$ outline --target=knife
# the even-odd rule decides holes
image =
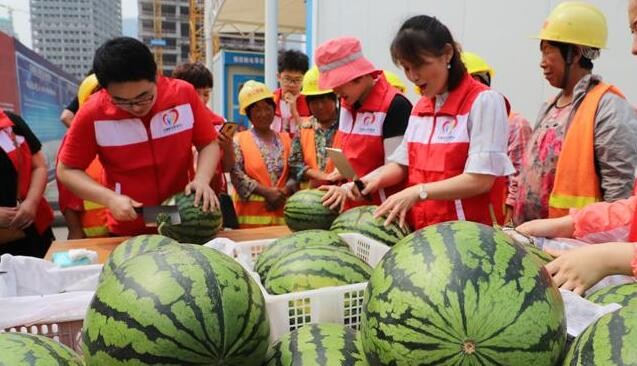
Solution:
[[[181,224],[181,219],[177,205],[159,205],[157,206],[150,206],[136,207],[135,211],[143,216],[144,223],[148,226],[157,226],[157,219],[160,215],[164,215],[168,218],[168,222],[173,225]]]
[[[364,191],[365,186],[363,182],[358,178],[353,168],[341,149],[333,148],[326,148],[327,154],[331,159],[341,175],[348,179],[351,179],[354,183],[359,191],[360,192]],[[363,196],[368,201],[372,201],[372,196],[369,194]]]

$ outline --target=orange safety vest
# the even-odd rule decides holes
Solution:
[[[300,142],[302,150],[304,162],[308,167],[309,169],[320,170],[318,163],[315,139],[315,130],[313,126],[309,128],[302,128],[300,131]],[[328,173],[332,172],[335,168],[332,159],[328,158],[323,172]],[[340,147],[341,134],[335,132],[331,147]],[[301,183],[301,189],[305,189],[310,187],[310,182],[309,181]]]
[[[556,175],[553,188],[549,200],[549,217],[553,218],[567,215],[570,208],[582,208],[592,203],[603,200],[600,179],[595,168],[594,136],[595,122],[595,117],[600,100],[609,91],[623,98],[623,93],[610,84],[600,83],[588,92],[575,114],[571,125],[566,134],[557,165]]]
[[[83,231],[87,237],[102,237],[109,236],[109,233],[107,225],[106,208],[102,205],[91,201],[82,200],[83,210],[80,214],[80,218]],[[103,168],[98,158],[96,158],[85,171],[91,178],[97,182],[101,182],[102,178]]]
[[[288,177],[288,173],[289,167],[287,163],[290,154],[291,146],[291,141],[288,133],[278,133],[283,147],[284,169],[276,185],[272,183],[264,160],[251,131],[247,130],[237,134],[238,143],[242,154],[245,168],[245,173],[250,177],[254,179],[260,184],[267,187],[275,187],[284,188]],[[235,191],[235,208],[237,215],[240,228],[249,228],[278,225],[284,225],[283,208],[273,211],[267,211],[265,198],[262,195],[252,194],[246,199],[240,199]]]

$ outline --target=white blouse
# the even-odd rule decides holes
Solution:
[[[498,176],[505,176],[513,174],[515,170],[507,154],[508,128],[508,117],[506,111],[504,96],[492,90],[486,90],[479,94],[473,104],[468,116],[468,126],[470,139],[468,157],[464,169],[464,173],[484,174]],[[408,143],[405,136],[401,143],[388,160],[405,166],[409,165]],[[436,96],[435,107],[437,113],[448,97],[448,93]],[[413,123],[410,118],[409,124]]]

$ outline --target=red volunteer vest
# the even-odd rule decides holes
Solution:
[[[0,110],[0,141],[0,146],[5,152],[11,161],[18,174],[18,200],[21,201],[26,198],[30,185],[32,172],[32,153],[24,137],[14,134],[12,130],[14,124],[5,113]],[[38,204],[35,221],[35,226],[38,233],[41,234],[53,223],[53,212],[46,200],[43,196]]]
[[[440,111],[435,112],[435,100],[422,97],[412,112],[406,134],[409,156],[408,185],[439,181],[459,175],[463,173],[468,156],[470,137],[468,126],[468,115],[477,96],[488,88],[467,75],[458,87],[450,93]],[[503,209],[506,186],[506,178],[498,177],[490,192],[466,199],[452,200],[428,200],[415,204],[410,213],[410,223],[415,230],[437,223],[454,220],[464,220],[478,222],[490,225],[494,224],[494,218],[501,223],[503,219]]]
[[[291,139],[297,133],[299,128],[288,113],[283,113],[281,106],[282,102],[282,89],[280,88],[274,91],[275,112],[275,116],[270,128],[276,132],[289,132]],[[296,101],[297,110],[301,118],[311,116],[305,97],[303,95],[299,95]]]
[[[334,141],[339,141],[343,152],[350,162],[358,177],[365,175],[385,164],[385,154],[383,140],[383,127],[387,112],[394,98],[399,92],[388,83],[384,76],[380,75],[365,101],[358,110],[354,110],[342,101],[339,122],[339,129]],[[359,206],[372,204],[379,205],[384,198],[397,190],[388,190],[387,194],[382,190],[373,195],[373,202],[366,201],[354,202],[350,201],[346,202],[346,209]]]

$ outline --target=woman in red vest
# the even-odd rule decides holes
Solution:
[[[364,57],[360,41],[352,37],[340,37],[325,42],[316,49],[316,61],[319,71],[319,88],[324,89],[332,89],[340,98],[340,110],[338,131],[336,137],[339,146],[351,164],[357,176],[361,177],[377,169],[385,164],[388,157],[401,142],[406,129],[412,106],[408,99],[389,83],[382,70],[377,69],[371,62]],[[359,205],[379,204],[390,194],[399,190],[400,186],[387,187],[388,191],[381,189],[373,194],[371,201],[343,201],[352,184],[349,183],[340,187],[334,185],[325,187],[328,191],[324,198],[324,204],[334,208],[338,206],[349,208]]]
[[[363,195],[406,180],[409,187],[388,198],[376,211],[376,216],[387,216],[386,224],[397,218],[402,226],[408,221],[415,229],[450,220],[466,220],[489,224],[502,223],[506,176],[513,173],[514,169],[507,155],[507,110],[505,100],[501,95],[475,80],[469,75],[462,61],[460,52],[448,28],[434,17],[422,15],[410,18],[402,26],[391,44],[392,57],[404,70],[409,80],[418,86],[423,96],[414,108],[402,143],[389,158],[390,162],[379,171],[362,179],[366,186]]]
[[[283,206],[287,198],[293,191],[293,180],[288,186],[288,160],[290,155],[291,141],[287,133],[274,131],[270,128],[274,118],[275,105],[272,91],[262,83],[251,80],[244,84],[239,93],[240,113],[246,114],[254,128],[236,134],[234,139],[235,165],[231,173],[232,184],[235,189],[235,206],[240,228],[258,227],[284,224],[283,213]]]
[[[41,150],[41,144],[24,121],[19,116],[0,110],[0,178],[0,234],[0,254],[24,255],[39,257],[44,257],[54,237],[51,228],[53,213],[43,195],[46,184],[47,172],[44,156]]]

